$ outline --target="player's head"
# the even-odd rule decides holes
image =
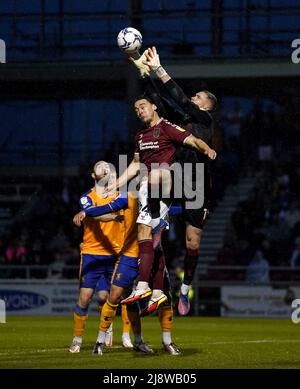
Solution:
[[[150,122],[156,119],[159,118],[157,111],[157,107],[153,102],[148,96],[144,95],[140,96],[135,100],[134,107],[136,114],[141,121],[147,124],[152,123]]]
[[[217,100],[216,96],[210,92],[206,90],[202,90],[202,91],[196,93],[191,99],[192,102],[197,105],[200,109],[209,111],[213,111],[216,108]]]
[[[98,185],[102,185],[103,186],[107,184],[109,182],[116,179],[116,172],[112,164],[110,164],[105,161],[100,161],[96,162],[93,168],[92,177]]]

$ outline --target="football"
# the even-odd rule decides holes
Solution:
[[[117,43],[119,48],[127,53],[131,54],[137,52],[140,48],[142,44],[142,36],[140,32],[134,28],[130,27],[127,27],[122,30],[119,33],[117,37]]]

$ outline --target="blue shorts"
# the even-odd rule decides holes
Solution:
[[[116,262],[118,256],[105,256],[89,254],[82,254],[82,257],[80,271],[80,288],[87,288],[96,289],[96,291],[103,290],[110,290],[110,285]]]
[[[112,283],[113,285],[121,287],[125,289],[126,288],[133,286],[133,284],[139,273],[138,266],[138,259],[139,258],[122,255],[115,265],[115,268],[112,279]]]

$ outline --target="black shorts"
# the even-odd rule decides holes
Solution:
[[[172,205],[181,205],[183,209],[183,213],[182,216],[185,222],[199,229],[203,229],[208,217],[211,205],[212,193],[212,181],[208,172],[205,176],[204,187],[204,200],[203,204],[201,208],[191,209],[186,209],[186,203],[195,201],[195,199],[185,198],[184,193],[184,187],[182,187],[182,191],[183,197],[180,199],[176,198],[174,194],[174,188],[172,187],[171,195]],[[196,189],[196,184],[194,181],[190,181],[189,185],[194,193]],[[173,176],[173,183],[174,181],[174,174]]]
[[[208,217],[209,213],[209,209],[205,207],[203,207],[199,209],[185,209],[183,215],[184,220],[189,224],[197,228],[202,230],[203,229]]]
[[[183,217],[185,221],[196,228],[203,229],[206,222],[208,218],[211,206],[212,190],[211,180],[205,180],[204,191],[204,200],[203,204],[201,208],[189,209],[186,208],[186,204],[192,200],[190,199],[183,198],[182,204],[183,206]],[[194,189],[196,184],[192,183]]]

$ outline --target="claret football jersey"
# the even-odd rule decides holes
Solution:
[[[142,130],[138,132],[135,138],[135,152],[139,154],[141,163],[144,163],[150,172],[152,163],[160,163],[158,164],[166,163],[170,165],[174,162],[175,153],[177,148],[185,142],[185,141],[191,134],[190,132],[174,124],[173,124],[162,118],[156,125]]]

